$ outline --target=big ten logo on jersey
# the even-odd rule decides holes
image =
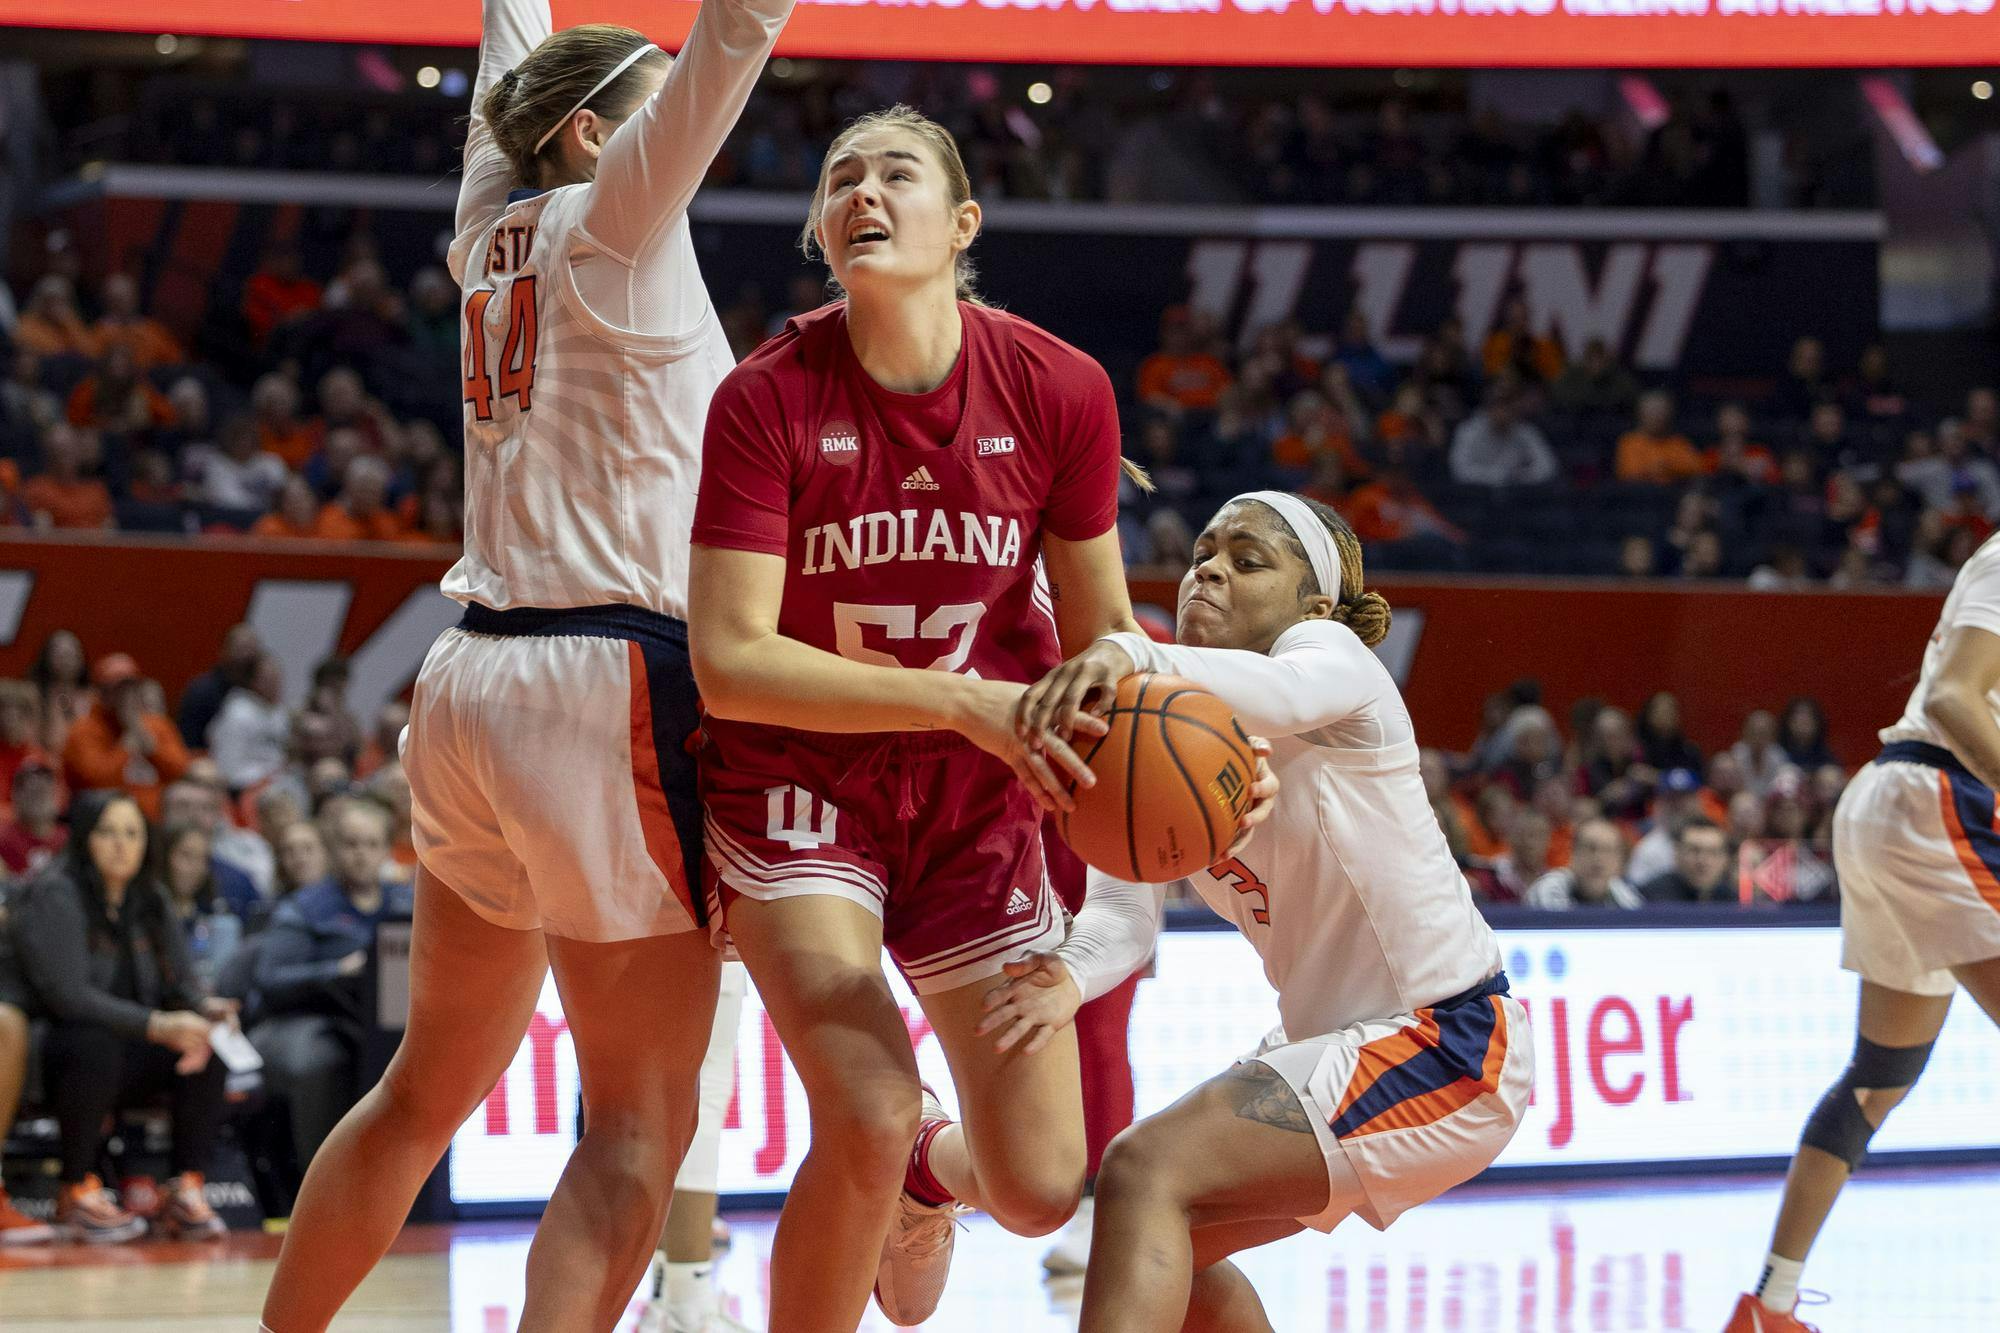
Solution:
[[[843,420],[827,422],[821,429],[819,439],[820,454],[823,460],[832,465],[846,467],[858,459],[860,451],[860,433],[852,423]]]
[[[1717,250],[1712,243],[1617,242],[1599,246],[1578,242],[1454,242],[1364,241],[1349,247],[1308,241],[1207,239],[1194,244],[1189,253],[1190,305],[1235,323],[1246,351],[1259,332],[1292,318],[1310,281],[1318,291],[1328,279],[1313,272],[1316,263],[1348,261],[1345,286],[1351,286],[1351,306],[1365,316],[1376,349],[1391,362],[1413,363],[1422,351],[1423,335],[1410,329],[1405,306],[1412,293],[1450,293],[1449,307],[1463,327],[1467,347],[1477,349],[1496,325],[1507,295],[1517,291],[1526,302],[1533,330],[1555,336],[1573,358],[1599,336],[1616,351],[1631,346],[1631,364],[1642,370],[1670,370],[1679,365]],[[1592,282],[1590,258],[1602,250]]]
[[[794,783],[767,788],[767,839],[786,844],[794,850],[812,850],[836,841],[838,812],[835,806]]]
[[[1252,918],[1258,924],[1269,925],[1269,889],[1255,873],[1239,858],[1231,857],[1211,867],[1209,873],[1218,880],[1231,886],[1237,894],[1254,899],[1251,909]]]
[[[976,440],[976,455],[981,457],[1012,454],[1016,452],[1016,439],[1012,436],[978,436]]]

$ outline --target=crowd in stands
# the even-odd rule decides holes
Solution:
[[[1158,350],[1140,365],[1132,387],[1131,450],[1160,483],[1154,496],[1128,491],[1123,522],[1128,561],[1168,567],[1184,563],[1195,532],[1227,495],[1262,485],[1301,490],[1343,510],[1379,567],[1746,580],[1755,588],[1947,587],[1962,560],[2000,523],[2000,393],[1976,384],[1950,402],[1925,402],[1903,387],[1882,345],[1870,346],[1853,366],[1830,366],[1821,340],[1799,337],[1783,373],[1756,398],[1700,397],[1642,381],[1597,339],[1572,361],[1558,341],[1531,328],[1524,300],[1508,300],[1494,331],[1471,347],[1454,319],[1433,330],[1413,367],[1394,367],[1379,353],[1358,313],[1333,330],[1281,323],[1239,349],[1201,311],[1177,306],[1163,317]]]
[[[977,196],[988,199],[1180,201],[1196,183],[1205,201],[1279,204],[1744,207],[1750,199],[1750,137],[1731,95],[1722,86],[1669,100],[1661,120],[1645,126],[1628,113],[1573,110],[1544,122],[1509,117],[1494,109],[1357,88],[1341,99],[1320,90],[1293,92],[1246,72],[1172,72],[1146,79],[1078,66],[1039,72],[1049,98],[1038,104],[1023,95],[1027,75],[957,65],[868,62],[800,66],[780,61],[785,74],[767,74],[709,175],[710,186],[795,191],[810,189],[826,148],[841,126],[858,114],[901,100],[920,105],[958,136]],[[92,124],[89,154],[180,165],[442,176],[451,172],[468,91],[455,96],[205,85],[164,77],[138,95],[123,138],[106,141],[102,116]],[[1792,202],[1807,207],[1824,191],[1799,169]]]
[[[40,1086],[36,1116],[54,1132],[26,1146],[59,1164],[58,1218],[93,1242],[134,1240],[153,1226],[198,1237],[220,1230],[201,1188],[226,1122],[247,1151],[268,1212],[282,1214],[304,1167],[370,1078],[368,976],[378,923],[410,916],[413,867],[408,786],[395,754],[407,708],[391,703],[365,728],[348,710],[345,660],[322,662],[300,707],[284,706],[282,670],[249,626],[230,633],[217,663],[183,690],[175,715],[132,655],[113,651],[88,664],[75,634],[52,633],[25,679],[0,681],[0,1086],[0,1141],[14,1130],[25,1087]],[[167,1178],[157,1188],[106,1190],[106,1123],[116,1114],[165,1101]],[[241,1081],[212,1056],[208,1029],[219,1021],[245,1033],[263,1068]],[[45,1224],[14,1209],[0,1189],[0,1246],[34,1239]]]

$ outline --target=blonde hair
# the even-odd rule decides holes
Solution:
[[[1330,534],[1341,562],[1340,588],[1336,590],[1321,589],[1310,570],[1310,561],[1302,544],[1287,531],[1283,534],[1292,552],[1309,565],[1300,590],[1301,597],[1323,593],[1335,599],[1328,619],[1347,625],[1365,646],[1373,647],[1387,636],[1393,614],[1387,601],[1379,593],[1365,589],[1363,554],[1359,539],[1345,519],[1338,512],[1322,502],[1300,496]]]
[[[552,34],[491,87],[479,109],[491,128],[496,144],[509,159],[518,186],[533,187],[541,183],[543,166],[560,164],[564,136],[558,133],[537,153],[536,142],[554,126],[567,119],[592,87],[635,50],[652,44],[644,35],[630,28],[608,24],[584,24]],[[627,71],[589,100],[588,109],[611,119],[623,119],[637,108],[643,75],[660,67],[668,57],[656,49],[639,58]]]
[[[903,131],[922,141],[932,152],[943,172],[950,210],[954,211],[972,200],[970,180],[955,138],[948,129],[907,104],[898,104],[887,109],[864,114],[848,124],[835,138],[823,159],[800,239],[800,247],[808,259],[822,258],[816,236],[825,207],[827,171],[856,138],[877,130]],[[959,251],[954,260],[954,273],[958,300],[984,304],[976,288],[976,269],[968,251]],[[836,299],[844,295],[837,281],[829,278],[828,285]]]

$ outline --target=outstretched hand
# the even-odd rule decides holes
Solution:
[[[1019,1045],[1025,1054],[1033,1055],[1044,1049],[1055,1033],[1071,1023],[1084,998],[1066,963],[1053,952],[1042,952],[1003,965],[1006,980],[992,988],[984,998],[985,1016],[975,1030],[976,1036],[1000,1032],[994,1048],[1002,1054]]]

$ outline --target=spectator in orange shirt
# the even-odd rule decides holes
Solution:
[[[370,397],[360,374],[347,366],[336,366],[321,377],[317,387],[320,416],[310,423],[316,448],[323,446],[328,435],[342,429],[353,430],[363,436],[363,445],[370,453],[381,454],[386,452],[396,432],[396,424],[381,404]]]
[[[1533,795],[1533,805],[1548,821],[1550,832],[1545,859],[1548,869],[1558,869],[1568,866],[1571,859],[1574,836],[1574,807],[1576,803],[1572,790],[1572,779],[1562,774],[1552,774],[1537,782]]]
[[[252,389],[251,406],[258,430],[261,450],[277,455],[294,472],[303,467],[318,445],[318,436],[310,424],[298,416],[300,397],[297,386],[285,375],[273,371],[259,378]]]
[[[67,277],[49,273],[39,280],[31,290],[29,302],[16,324],[13,335],[16,345],[43,357],[58,356],[95,357],[98,353],[96,339],[78,312],[73,285]]]
[[[137,284],[127,274],[112,274],[106,278],[100,289],[101,316],[92,330],[101,353],[120,346],[130,352],[139,369],[148,370],[156,366],[181,364],[187,360],[184,348],[162,322],[141,313]]]
[[[1672,397],[1663,390],[1651,390],[1640,397],[1635,428],[1625,433],[1618,442],[1615,469],[1618,479],[1629,483],[1667,485],[1701,475],[1707,466],[1690,441],[1673,429],[1674,406]]]
[[[1422,385],[1413,379],[1403,383],[1396,391],[1390,406],[1377,416],[1374,435],[1388,460],[1414,467],[1431,455],[1442,451],[1449,440],[1441,414],[1426,402]]]
[[[1437,511],[1417,489],[1405,468],[1385,465],[1377,479],[1352,491],[1342,511],[1362,541],[1370,543],[1395,543],[1427,538],[1458,545],[1465,543],[1466,534]]]
[[[388,466],[378,458],[364,454],[347,464],[340,494],[321,509],[315,527],[315,535],[324,540],[339,541],[393,541],[404,535],[405,528],[398,516],[385,506],[391,476]]]
[[[1739,403],[1729,402],[1718,407],[1716,419],[1717,443],[1705,452],[1704,460],[1708,473],[1726,481],[1768,487],[1778,481],[1778,466],[1772,451],[1750,439],[1751,421],[1748,411]]]
[[[147,686],[133,657],[117,652],[100,659],[93,671],[99,699],[92,712],[71,729],[64,751],[64,769],[73,792],[119,788],[132,796],[150,820],[158,820],[162,788],[184,775],[191,759],[174,725],[164,714],[146,711]]]
[[[1228,366],[1201,344],[1200,333],[1194,315],[1186,306],[1174,306],[1163,314],[1161,322],[1161,348],[1141,362],[1138,373],[1138,395],[1142,403],[1163,410],[1212,410],[1232,379]]]
[[[1272,443],[1271,462],[1280,469],[1309,470],[1321,455],[1329,453],[1338,456],[1347,481],[1353,482],[1370,476],[1370,467],[1355,447],[1356,424],[1349,414],[1318,391],[1309,389],[1296,394],[1288,404],[1289,430]]]
[[[243,318],[254,338],[261,344],[278,325],[294,317],[317,309],[323,301],[321,286],[303,274],[298,251],[288,243],[279,242],[266,249],[261,267],[245,283],[242,302]]]
[[[1527,383],[1551,384],[1561,376],[1566,362],[1560,345],[1545,333],[1537,334],[1531,330],[1528,304],[1524,298],[1516,296],[1509,299],[1503,308],[1499,325],[1485,340],[1482,349],[1482,362],[1487,378],[1497,378],[1510,369]]]
[[[316,538],[320,507],[319,499],[310,485],[300,476],[293,474],[287,478],[279,493],[278,507],[273,511],[259,518],[249,531],[255,537],[295,540],[310,540]]]
[[[108,347],[95,372],[76,385],[67,403],[67,417],[72,424],[120,434],[139,433],[172,427],[176,418],[166,398],[141,376],[132,352],[123,345]]]
[[[43,471],[21,485],[20,500],[36,527],[70,529],[106,528],[114,526],[111,494],[101,480],[84,475],[98,451],[96,439],[62,422],[44,432],[41,442]]]

